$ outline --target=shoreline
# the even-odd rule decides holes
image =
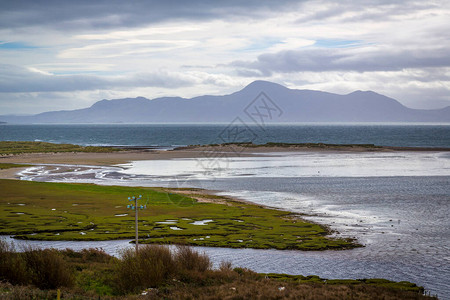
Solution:
[[[160,160],[190,158],[240,157],[264,156],[270,153],[295,152],[326,152],[343,153],[388,152],[449,152],[450,148],[438,147],[434,148],[430,147],[406,147],[363,145],[356,145],[308,144],[269,143],[264,145],[248,144],[229,144],[207,145],[194,145],[176,148],[171,150],[136,149],[131,146],[122,151],[100,152],[58,152],[36,153],[6,154],[0,155],[0,163],[27,164],[64,164],[79,165],[110,166],[128,163],[132,161],[149,160]]]
[[[315,143],[277,143],[269,142],[265,144],[255,144],[251,143],[232,143],[220,144],[198,145],[190,145],[188,146],[175,148],[174,150],[195,151],[205,151],[205,149],[209,149],[214,152],[218,150],[226,152],[247,153],[288,152],[296,151],[315,152],[329,151],[344,152],[363,152],[386,151],[432,151],[446,152],[450,151],[450,147],[424,147],[402,146],[379,146],[372,144],[337,144]]]

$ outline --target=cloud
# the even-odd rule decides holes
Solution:
[[[236,0],[222,1],[196,0],[189,1],[173,0],[162,1],[154,0],[127,1],[119,0],[102,0],[98,1],[84,0],[71,1],[43,0],[41,1],[2,1],[0,5],[0,27],[17,28],[36,26],[51,26],[58,30],[75,30],[109,28],[125,28],[134,27],[171,20],[205,20],[225,17],[236,18],[268,13],[278,11],[287,11],[298,5],[299,1],[289,0],[272,1],[268,0],[249,0],[244,2]]]
[[[276,74],[274,78],[278,78],[279,82],[291,88],[295,88],[326,91],[339,94],[347,94],[355,91],[355,87],[360,90],[371,90],[395,99],[407,106],[413,108],[441,108],[446,106],[450,106],[450,68],[430,69],[425,70],[410,69],[398,71],[352,72],[347,71],[311,72],[292,73],[287,77],[282,74]]]
[[[41,92],[64,92],[73,91],[96,90],[141,87],[150,87],[155,86],[169,88],[192,85],[195,82],[189,77],[177,73],[160,70],[157,72],[137,73],[125,76],[109,76],[83,75],[55,75],[41,71],[35,68],[27,68],[10,65],[0,65],[0,93],[18,93]]]
[[[196,43],[192,41],[182,40],[173,41],[165,40],[151,40],[137,39],[135,40],[119,41],[90,45],[78,48],[72,48],[63,51],[57,56],[61,58],[82,58],[86,57],[93,58],[112,58],[122,56],[135,55],[169,51],[181,48],[194,46]]]
[[[285,73],[304,72],[311,71],[315,72],[338,71],[353,71],[362,72],[385,71],[394,71],[413,68],[433,68],[450,67],[450,58],[447,48],[439,47],[425,51],[422,49],[395,49],[384,47],[371,47],[367,47],[323,49],[314,47],[297,50],[282,51],[275,53],[262,54],[254,61],[235,61],[230,63],[230,66],[238,68],[239,74],[252,74],[259,73],[265,76],[269,76],[273,73]]]
[[[433,1],[404,0],[400,1],[384,0],[368,0],[364,1],[342,0],[338,1],[317,0],[313,1],[306,1],[301,8],[302,14],[301,12],[295,23],[302,24],[309,22],[348,22],[352,23],[357,22],[378,22],[381,20],[394,20],[420,12],[427,11],[434,9],[439,9],[442,7],[441,3]]]

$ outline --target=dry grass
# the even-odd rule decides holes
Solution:
[[[155,295],[147,298],[150,299],[215,299],[219,300],[232,299],[315,299],[319,300],[324,299],[330,300],[355,299],[405,300],[410,299],[431,299],[415,292],[408,292],[392,289],[382,288],[374,286],[358,285],[357,286],[347,285],[329,286],[321,284],[310,284],[279,282],[271,279],[259,279],[261,280],[248,279],[244,277],[231,282],[218,285],[196,287],[188,286],[179,286],[166,292],[162,291]]]

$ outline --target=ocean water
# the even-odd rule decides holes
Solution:
[[[60,143],[70,143],[82,145],[101,145],[114,146],[118,145],[131,146],[151,146],[165,148],[188,145],[236,142],[253,142],[259,144],[269,142],[302,143],[313,142],[344,144],[373,144],[386,146],[439,147],[450,147],[450,124],[431,125],[415,124],[303,124],[266,125],[262,127],[242,122],[233,122],[229,124],[205,124],[201,125],[189,124],[127,124],[97,125],[93,124],[73,125],[0,125],[0,140],[6,140],[17,141],[21,140]]]

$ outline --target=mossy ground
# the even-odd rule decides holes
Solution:
[[[121,150],[109,147],[104,147],[84,146],[69,144],[58,144],[43,142],[21,141],[0,141],[0,155],[22,154],[25,153],[45,153],[68,152],[92,152],[96,153],[101,152],[110,152],[119,151]]]
[[[139,235],[141,243],[180,244],[203,246],[241,248],[263,248],[309,250],[342,249],[353,248],[359,246],[354,241],[327,237],[327,229],[319,225],[303,221],[289,212],[266,208],[215,196],[210,199],[221,203],[208,203],[200,202],[195,199],[196,195],[206,197],[192,190],[188,195],[170,192],[163,189],[134,187],[104,186],[89,184],[48,183],[10,180],[0,180],[0,234],[12,235],[20,239],[53,240],[94,240],[133,239],[135,234],[134,212],[127,208],[129,196],[142,195],[141,205],[148,200],[147,209],[139,211]],[[196,221],[213,220],[202,225],[196,225]]]
[[[316,143],[292,143],[272,142],[268,142],[264,144],[255,144],[251,142],[234,142],[230,143],[215,144],[201,145],[193,145],[185,147],[180,147],[176,149],[183,149],[196,148],[200,147],[203,148],[218,147],[229,146],[233,147],[254,148],[279,147],[277,148],[301,148],[324,149],[332,149],[330,150],[339,149],[348,150],[353,148],[358,149],[375,149],[379,150],[385,148],[385,147],[372,144],[338,144]]]
[[[21,164],[5,163],[0,163],[0,170],[11,169],[11,168],[15,168],[28,167],[33,165]]]

